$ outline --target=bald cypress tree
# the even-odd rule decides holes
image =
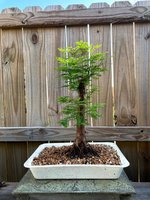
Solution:
[[[89,156],[97,155],[92,148],[86,141],[86,133],[85,126],[88,125],[88,119],[87,121],[88,116],[95,119],[101,116],[100,109],[104,106],[101,104],[92,103],[92,97],[93,93],[97,91],[97,88],[92,85],[90,80],[96,79],[102,75],[102,73],[106,71],[106,69],[104,66],[105,57],[105,53],[101,52],[97,52],[100,47],[99,45],[93,46],[95,45],[90,45],[89,46],[87,42],[77,41],[75,47],[68,47],[63,49],[59,49],[62,56],[57,58],[60,66],[56,69],[59,70],[62,77],[65,83],[64,87],[68,87],[69,90],[74,92],[75,91],[77,95],[74,98],[70,96],[63,96],[59,97],[58,101],[63,104],[64,104],[63,113],[64,118],[60,120],[61,124],[66,127],[69,125],[69,121],[73,121],[76,128],[76,135],[74,143],[71,150],[67,153],[72,157],[79,157],[81,158],[88,155]]]

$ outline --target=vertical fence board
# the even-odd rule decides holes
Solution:
[[[126,24],[124,25],[113,25],[113,31],[112,29],[113,39],[113,50],[114,72],[114,89],[115,95],[114,93],[115,103],[115,115],[116,125],[136,125],[136,98],[135,77],[134,54],[133,25],[131,24]],[[130,162],[131,167],[127,170],[128,174],[131,179],[136,181],[138,178],[138,165],[137,144],[135,143],[118,143],[126,154]]]
[[[67,44],[68,46],[72,46],[74,47],[76,42],[78,41],[82,41],[81,40],[85,42],[89,41],[88,40],[87,26],[79,26],[75,27],[67,27]],[[73,97],[76,97],[76,92],[69,91],[69,95]],[[89,118],[89,122],[90,124],[90,120]],[[73,121],[72,124],[74,124]]]
[[[133,35],[133,27],[132,23],[127,25],[114,25],[113,28],[113,48],[114,70],[114,80],[115,102],[115,109],[116,121],[116,125],[136,125],[136,96],[135,77],[134,56]]]
[[[24,47],[24,56],[25,74],[26,92],[27,122],[27,126],[33,126],[40,125],[42,126],[47,125],[48,121],[48,117],[47,98],[47,86],[46,69],[45,48],[45,39],[44,30],[39,28],[40,29],[26,29],[23,31]]]
[[[135,53],[136,59],[135,57],[136,63],[136,75],[137,79],[136,83],[137,87],[137,115],[138,121],[137,119],[138,125],[150,125],[150,106],[149,102],[150,96],[150,89],[149,91],[150,83],[150,40],[149,36],[150,32],[150,25],[148,24],[136,24],[135,27],[135,47],[136,51]]]
[[[4,109],[3,94],[4,96],[3,91],[3,87],[4,89],[3,82],[3,76],[2,61],[2,56],[1,47],[0,50],[0,61],[1,59],[0,66],[0,126],[4,126]],[[0,47],[2,44],[2,31],[0,28]]]
[[[0,146],[0,181],[7,181],[7,168],[6,159],[7,161],[6,152],[6,143],[2,143],[1,141]]]
[[[126,172],[130,180],[136,182],[138,181],[138,163],[137,158],[138,154],[137,149],[137,143],[135,142],[117,142],[118,147],[120,148],[122,152],[128,160],[130,164],[130,166],[126,168],[125,167],[125,172]]]
[[[145,125],[150,125],[150,105],[149,101],[150,97],[150,90],[149,92],[150,84],[150,40],[149,36],[150,32],[150,25],[148,24],[135,24],[135,51],[136,70],[136,74],[137,96],[137,109],[138,125],[142,125],[147,126]],[[149,171],[150,165],[150,160],[146,158],[150,153],[150,143],[148,142],[144,142],[140,143],[140,154],[139,158],[140,166],[141,181],[150,181],[150,175],[148,171]]]
[[[92,84],[96,86],[97,86],[98,90],[94,95],[93,98],[93,103],[104,103],[105,105],[105,107],[99,111],[102,113],[102,118],[96,119],[98,120],[93,120],[93,125],[98,126],[103,125],[113,125],[113,106],[112,87],[111,72],[110,53],[110,26],[106,25],[102,26],[91,26],[90,29],[90,43],[95,45],[100,43],[101,47],[100,51],[105,52],[107,52],[107,58],[105,62],[105,67],[109,70],[103,74],[99,79],[95,80],[92,81]]]
[[[33,152],[37,149],[39,145],[43,143],[44,142],[27,142],[27,157],[30,157]],[[45,143],[46,143],[46,142],[45,141]]]
[[[75,46],[75,42],[82,40],[82,41],[86,41],[88,40],[87,36],[88,38],[87,33],[87,26],[78,26],[80,27],[76,26],[78,27],[67,27],[67,40],[68,46]]]
[[[143,182],[150,182],[150,142],[141,142],[140,141],[139,146],[140,156],[139,154],[140,161],[140,181]]]
[[[3,77],[4,99],[5,124],[5,126],[25,126],[26,124],[25,109],[25,105],[24,84],[24,70],[23,53],[22,34],[21,30],[17,29],[19,30],[3,30],[2,35],[2,57]]]
[[[64,28],[52,28],[48,29],[45,29],[45,35],[46,59],[47,72],[48,82],[48,107],[49,121],[49,125],[52,126],[59,126],[59,122],[60,118],[61,107],[58,103],[58,96],[67,94],[66,93],[66,88],[62,87],[60,74],[56,69],[58,65],[58,63],[56,57],[60,55],[58,48],[64,48],[65,46],[65,39]]]
[[[25,174],[26,170],[23,165],[25,161],[27,158],[27,144],[24,142],[17,142],[19,143],[12,142],[14,143],[8,142],[10,143],[7,143],[6,153],[7,159],[7,171],[8,181],[19,181],[22,177]]]

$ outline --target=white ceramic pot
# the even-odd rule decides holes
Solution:
[[[100,144],[109,145],[114,148],[117,152],[119,156],[121,161],[121,165],[106,165],[102,164],[96,165],[89,164],[83,165],[85,164],[79,165],[80,164],[72,165],[47,165],[37,166],[32,165],[33,158],[38,156],[41,151],[46,147],[57,146],[55,147],[62,146],[67,146],[73,144],[71,143],[48,143],[40,145],[36,150],[24,164],[25,167],[30,169],[34,177],[34,178],[39,179],[115,179],[119,178],[120,175],[122,171],[125,167],[129,166],[129,163],[120,150],[117,146],[116,144],[109,142],[96,142],[90,144]]]

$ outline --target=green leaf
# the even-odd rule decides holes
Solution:
[[[91,99],[92,101],[92,96],[98,89],[90,85],[92,79],[96,79],[102,75],[107,69],[105,67],[106,57],[106,53],[100,51],[100,44],[94,45],[90,45],[86,42],[81,41],[77,41],[74,47],[69,46],[69,47],[62,49],[63,48],[58,49],[61,53],[61,57],[56,57],[59,64],[57,68],[62,79],[64,79],[64,85],[70,91],[76,92],[76,97],[74,98],[70,96],[62,96],[58,98],[58,102],[64,104],[62,112],[64,117],[60,122],[63,126],[67,127],[70,120],[73,120],[75,125],[86,125],[87,121],[86,117],[89,116],[93,118],[97,118],[101,116],[100,109],[102,108],[102,104],[92,104]],[[66,56],[67,53],[67,58]],[[89,56],[90,53],[90,58]],[[90,86],[90,91],[89,89]]]

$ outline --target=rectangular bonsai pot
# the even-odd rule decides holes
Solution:
[[[98,165],[86,164],[66,165],[62,165],[64,164],[58,165],[35,165],[37,166],[32,165],[32,162],[35,156],[36,158],[42,150],[46,147],[57,146],[55,147],[62,146],[67,146],[73,144],[71,143],[48,143],[40,145],[36,150],[24,164],[25,167],[30,169],[34,177],[34,178],[39,179],[115,179],[119,178],[120,175],[122,171],[125,167],[129,166],[129,163],[120,150],[117,146],[116,144],[109,142],[96,142],[90,144],[101,144],[108,145],[114,148],[117,152],[119,156],[121,161],[121,165],[108,165],[100,164]]]

